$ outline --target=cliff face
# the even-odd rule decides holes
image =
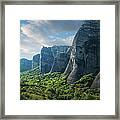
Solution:
[[[20,60],[20,72],[24,72],[25,71],[33,69],[32,68],[32,60],[28,60],[24,58]]]
[[[66,53],[60,53],[57,55],[58,56],[54,58],[53,67],[52,65],[51,72],[64,72],[65,69],[68,63],[69,59],[69,55]]]
[[[69,47],[67,46],[54,46],[52,47],[43,47],[41,51],[41,73],[56,72],[64,72],[65,69],[68,63],[70,54],[68,56],[67,51]]]
[[[80,28],[75,36],[73,41],[71,54],[70,57],[69,64],[68,64],[66,69],[64,73],[68,75],[68,81],[69,83],[73,83],[85,74],[92,73],[95,75],[100,71],[100,21],[96,20],[92,20],[88,21],[85,21],[83,25]]]
[[[54,56],[53,56],[51,47],[43,47],[41,51],[41,71],[40,69],[41,73],[46,73],[50,72],[51,69],[53,64],[54,58]]]
[[[35,67],[39,67],[40,63],[40,54],[36,54],[38,55],[34,55],[32,61],[32,69],[37,68]]]
[[[51,47],[54,58],[56,58],[59,53],[66,53],[69,47],[70,46],[55,46],[57,45]]]
[[[23,59],[23,61],[21,58],[20,62],[21,60],[21,72],[28,70],[33,69],[37,67],[41,68],[40,69],[40,71],[42,74],[50,72],[64,72],[64,70],[65,70],[69,60],[70,56],[70,50],[71,50],[69,46],[53,46],[51,47],[44,47],[41,49],[41,53],[39,54],[34,55],[32,60]]]
[[[64,70],[65,70],[69,60],[70,55],[67,51],[69,47],[70,46],[53,46],[52,48],[53,54],[54,54],[54,58],[53,65],[50,72],[64,72]],[[55,55],[54,53],[56,52],[56,53]]]
[[[98,73],[93,82],[91,86],[91,88],[100,88],[100,73]]]

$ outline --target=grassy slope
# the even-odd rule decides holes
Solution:
[[[20,78],[21,79],[20,84],[20,99],[23,100],[49,100],[47,99],[54,100],[99,100],[100,98],[100,90],[98,89],[91,89],[89,88],[94,78],[91,74],[83,76],[82,78],[73,85],[68,84],[65,76],[62,75],[64,74],[58,73],[50,73],[43,75],[41,75],[38,68],[33,70],[21,73]]]

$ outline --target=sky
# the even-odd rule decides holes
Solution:
[[[80,27],[82,23],[82,21],[78,20],[20,20],[20,58],[23,58],[32,59],[33,55],[40,53],[40,51],[43,46],[45,47],[49,47],[55,45],[68,45],[68,46],[72,45],[72,41],[73,41],[75,35]]]

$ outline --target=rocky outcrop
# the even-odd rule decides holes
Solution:
[[[40,69],[41,73],[45,74],[43,73],[46,73],[50,72],[51,69],[53,64],[54,58],[51,47],[43,47],[41,51],[41,71]]]
[[[69,46],[54,46],[50,47],[44,47],[41,49],[41,53],[39,54],[34,55],[32,60],[23,59],[23,61],[21,58],[21,71],[24,71],[36,68],[37,67],[39,67],[40,71],[40,72],[44,74],[44,73],[53,72],[64,72],[64,70],[65,70],[69,60],[70,56],[70,50],[71,50]]]
[[[41,51],[41,73],[56,72],[64,72],[64,70],[65,70],[69,60],[70,55],[70,51],[69,53],[68,50],[69,46],[54,46],[50,47],[43,47]]]
[[[20,60],[20,72],[24,72],[25,71],[33,69],[32,68],[32,60],[29,60],[24,58]]]
[[[51,69],[51,72],[62,72],[62,74],[65,70],[67,66],[70,56],[70,52],[68,50],[69,47],[67,46],[53,46],[52,48],[53,50],[54,58],[53,65]],[[55,51],[56,53],[55,55],[54,53]],[[56,47],[56,51],[55,48]]]
[[[64,74],[68,75],[68,81],[69,83],[73,83],[77,80],[78,80],[85,74],[94,73],[92,74],[97,75],[100,70],[100,21],[98,20],[90,20],[86,21],[85,21],[83,25],[80,28],[75,36],[73,41],[71,53],[69,62],[65,71]]]
[[[36,54],[38,55],[34,55],[32,61],[32,69],[37,68],[35,67],[39,67],[40,63],[40,54]]]
[[[68,63],[69,59],[70,56],[66,53],[59,53],[55,59],[54,57],[53,67],[52,65],[51,72],[64,72]]]
[[[92,88],[100,88],[100,73],[98,73],[96,77],[95,78],[95,79],[92,84],[91,87]]]
[[[63,45],[57,46],[56,45],[51,47],[54,58],[56,58],[59,53],[66,53],[69,47],[70,46],[64,46],[66,45],[62,46]]]

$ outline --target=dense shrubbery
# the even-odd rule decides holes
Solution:
[[[76,83],[71,85],[67,83],[66,76],[60,73],[48,73],[44,75],[43,75],[39,73],[39,69],[35,69],[30,71],[29,71],[22,73],[21,72],[20,79],[21,79],[20,86],[20,99],[23,100],[49,100],[47,99],[54,100],[99,100],[100,98],[100,90],[98,89],[91,89],[90,87],[92,83],[94,78],[92,75],[93,74],[84,75],[80,80],[76,81]]]

